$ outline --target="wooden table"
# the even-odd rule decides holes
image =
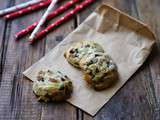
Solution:
[[[67,23],[62,26],[50,34],[44,39],[39,42],[33,46],[28,45],[27,42],[28,36],[22,39],[18,42],[15,42],[14,37],[15,33],[24,28],[32,23],[36,20],[40,18],[44,11],[44,10],[39,11],[12,21],[8,21],[0,20],[0,61],[1,59],[0,66],[0,120],[90,120],[94,119],[99,120],[160,120],[160,0],[97,0],[97,2],[89,7]],[[91,117],[79,109],[74,107],[67,103],[58,104],[50,103],[49,104],[37,102],[32,92],[32,83],[26,78],[22,75],[22,72],[46,54],[49,51],[57,45],[60,41],[77,27],[100,3],[104,2],[112,5],[126,13],[148,24],[152,29],[156,35],[156,44],[153,49],[152,53],[143,65],[130,79],[123,88],[119,90],[116,94],[100,111],[95,117]],[[29,0],[0,0],[0,9],[5,8],[21,2],[27,1]],[[61,5],[59,4],[57,7]]]

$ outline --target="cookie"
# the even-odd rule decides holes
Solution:
[[[104,52],[103,48],[97,43],[89,41],[82,41],[72,46],[66,51],[64,55],[68,62],[74,66],[81,69],[83,71],[84,75],[84,80],[86,80],[88,84],[96,90],[103,90],[107,88],[112,86],[117,80],[118,79],[117,68],[115,64],[111,58],[107,55]]]
[[[117,79],[117,70],[116,66],[113,61],[109,56],[104,53],[99,52],[95,52],[91,54],[89,54],[87,55],[82,58],[80,62],[80,68],[83,70],[84,74],[84,79],[96,90],[101,90],[105,89],[109,87],[113,84],[114,84]]]
[[[70,47],[64,54],[65,57],[69,63],[78,68],[79,68],[79,63],[80,61],[83,57],[84,56],[87,54],[94,52],[104,52],[103,48],[97,43],[96,43],[92,41],[81,41],[76,44]]]
[[[49,70],[47,71],[40,71],[37,76],[37,80],[35,82],[34,80],[33,87],[33,91],[37,97],[38,99],[39,100],[47,102],[50,101],[63,101],[67,99],[71,96],[72,90],[73,90],[72,83],[68,77],[60,72],[61,71],[53,71]]]

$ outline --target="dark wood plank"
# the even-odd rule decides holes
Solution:
[[[4,99],[6,93],[2,93],[3,91],[2,88],[2,81],[3,77],[2,74],[4,67],[3,67],[5,63],[7,49],[8,47],[8,38],[9,40],[8,36],[10,32],[10,23],[5,21],[1,19],[0,21],[0,25],[2,29],[1,28],[0,35],[1,39],[0,40],[0,46],[1,44],[0,51],[1,54],[0,59],[1,60],[0,67],[0,91],[1,91],[0,94],[2,96],[0,100],[0,119],[3,119],[6,113],[7,113],[7,109],[4,110],[5,107],[8,107],[4,104],[6,103],[2,103],[5,101],[5,97]],[[7,0],[9,1],[3,1],[1,0],[0,3],[0,5],[2,9],[10,6],[14,4],[14,2]]]
[[[2,65],[4,64],[5,59],[5,55],[6,51],[7,41],[5,39],[6,35],[7,37],[6,32],[7,22],[2,19],[0,19],[0,25],[1,29],[0,34],[0,61],[1,59],[0,66],[0,78],[1,78],[3,69]],[[0,0],[0,9],[3,9],[13,4],[11,3],[13,2],[8,1],[4,1]]]
[[[0,25],[1,29],[0,34],[0,87],[1,85],[2,77],[3,65],[5,61],[6,56],[5,52],[6,54],[7,43],[8,41],[4,39],[7,37],[6,30],[7,32],[6,26],[7,28],[7,22],[1,19],[0,20]],[[11,5],[12,3],[9,1],[3,1],[1,0],[0,3],[0,8],[2,9],[7,7]],[[2,103],[3,105],[3,100],[1,99],[2,97],[0,99],[0,119],[3,119],[3,113],[5,112],[2,112],[3,107]],[[1,91],[1,86],[0,89]],[[1,96],[1,92],[0,94]]]

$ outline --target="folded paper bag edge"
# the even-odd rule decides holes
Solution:
[[[104,3],[102,3],[102,4],[98,6],[95,10],[96,13],[102,16],[104,16],[107,18],[107,16],[105,16],[107,14],[104,14],[104,10],[106,12],[110,11],[108,12],[112,12],[111,11],[119,14],[118,16],[117,14],[117,19],[119,20],[115,21],[119,24],[120,20],[119,22],[120,18],[118,17],[124,16],[129,19],[133,22],[138,23],[137,27],[138,26],[143,26],[141,28],[146,30],[147,34],[149,33],[149,35],[154,41],[156,39],[156,35],[155,34],[152,30],[150,26],[139,20],[131,16],[124,12],[123,12],[116,8],[108,4]],[[140,28],[136,28],[139,30],[140,30]]]

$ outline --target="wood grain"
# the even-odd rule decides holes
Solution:
[[[57,103],[49,103],[51,104],[46,104],[42,106],[42,113],[43,113],[41,117],[42,120],[58,120],[56,119],[65,120],[75,120],[76,118],[76,108],[71,105],[67,103],[55,104]],[[71,20],[60,27],[54,31],[47,35],[47,36],[43,41],[45,42],[37,44],[43,44],[45,43],[45,49],[44,47],[45,53],[46,53],[50,51],[52,49],[60,42],[64,39],[64,37],[68,35],[69,33],[73,31],[75,27],[74,26],[74,19]],[[67,12],[70,10],[68,10],[63,14],[48,22],[48,24],[49,24],[53,23]],[[55,7],[59,7],[60,5],[66,3],[64,2],[63,2]],[[46,25],[47,27],[47,24]]]
[[[22,39],[18,42],[15,42],[14,38],[14,34],[18,31],[24,28],[32,23],[42,16],[44,10],[23,17],[12,21],[6,21],[0,20],[0,25],[1,29],[0,34],[0,54],[1,52],[0,61],[1,59],[0,69],[0,120],[68,120],[93,120],[91,119],[100,120],[160,120],[160,33],[160,4],[159,0],[120,0],[122,1],[114,0],[97,0],[97,2],[93,4],[79,14],[73,19],[56,30],[52,32],[45,38],[33,46],[27,44],[27,37]],[[152,53],[143,65],[130,79],[116,94],[98,113],[95,117],[92,117],[80,110],[67,103],[58,104],[52,103],[47,104],[37,102],[36,98],[32,92],[32,83],[26,78],[21,73],[30,66],[37,61],[60,42],[81,23],[102,2],[112,5],[126,13],[146,23],[151,27],[154,32],[156,36],[156,44],[153,48]],[[0,8],[4,8],[29,0],[0,0]],[[57,18],[47,24],[54,22]],[[61,5],[59,4],[57,7]],[[48,25],[46,24],[44,27]]]
[[[6,48],[6,54],[5,63],[3,64],[3,68],[1,84],[1,91],[0,93],[2,97],[1,100],[0,110],[2,115],[0,116],[2,120],[19,119],[34,120],[41,117],[41,104],[37,102],[37,101],[33,95],[31,88],[32,84],[28,79],[24,78],[23,77],[22,72],[32,64],[38,60],[42,57],[44,53],[42,52],[43,44],[34,46],[35,47],[27,46],[29,45],[25,43],[27,39],[21,39],[23,40],[17,43],[16,43],[14,39],[14,34],[18,31],[32,23],[33,21],[37,19],[38,15],[40,17],[42,10],[41,12],[32,14],[32,16],[26,16],[13,21],[8,23],[8,25],[6,28],[6,33],[7,37],[6,37],[5,41],[8,41]],[[13,2],[16,4],[17,3],[23,2],[28,0],[17,0]]]
[[[157,61],[160,61],[160,34],[159,36],[160,28],[160,22],[159,24],[160,18],[160,13],[158,12],[160,9],[159,4],[160,6],[160,2],[158,0],[150,1],[149,0],[145,1],[145,4],[143,3],[144,1],[142,0],[141,2],[137,1],[137,8],[139,9],[140,19],[146,23],[151,27],[155,34],[157,39],[156,38],[156,43],[154,47],[151,55],[150,55],[148,68],[149,70],[150,77],[151,79],[147,81],[148,88],[146,89],[149,91],[149,95],[147,97],[150,101],[151,106],[152,104],[153,110],[153,118],[156,120],[158,120],[160,117],[160,62]]]
[[[1,19],[0,20],[0,25],[1,29],[0,34],[0,78],[3,76],[2,75],[3,67],[2,66],[4,63],[5,59],[5,55],[6,51],[7,41],[5,41],[5,35],[6,37],[5,33],[6,35],[6,29],[5,29],[7,25],[7,22],[6,22]],[[12,4],[8,1],[2,2],[4,1],[0,1],[0,4],[1,8],[5,8],[11,5]],[[1,83],[1,79],[0,80],[0,84]]]

